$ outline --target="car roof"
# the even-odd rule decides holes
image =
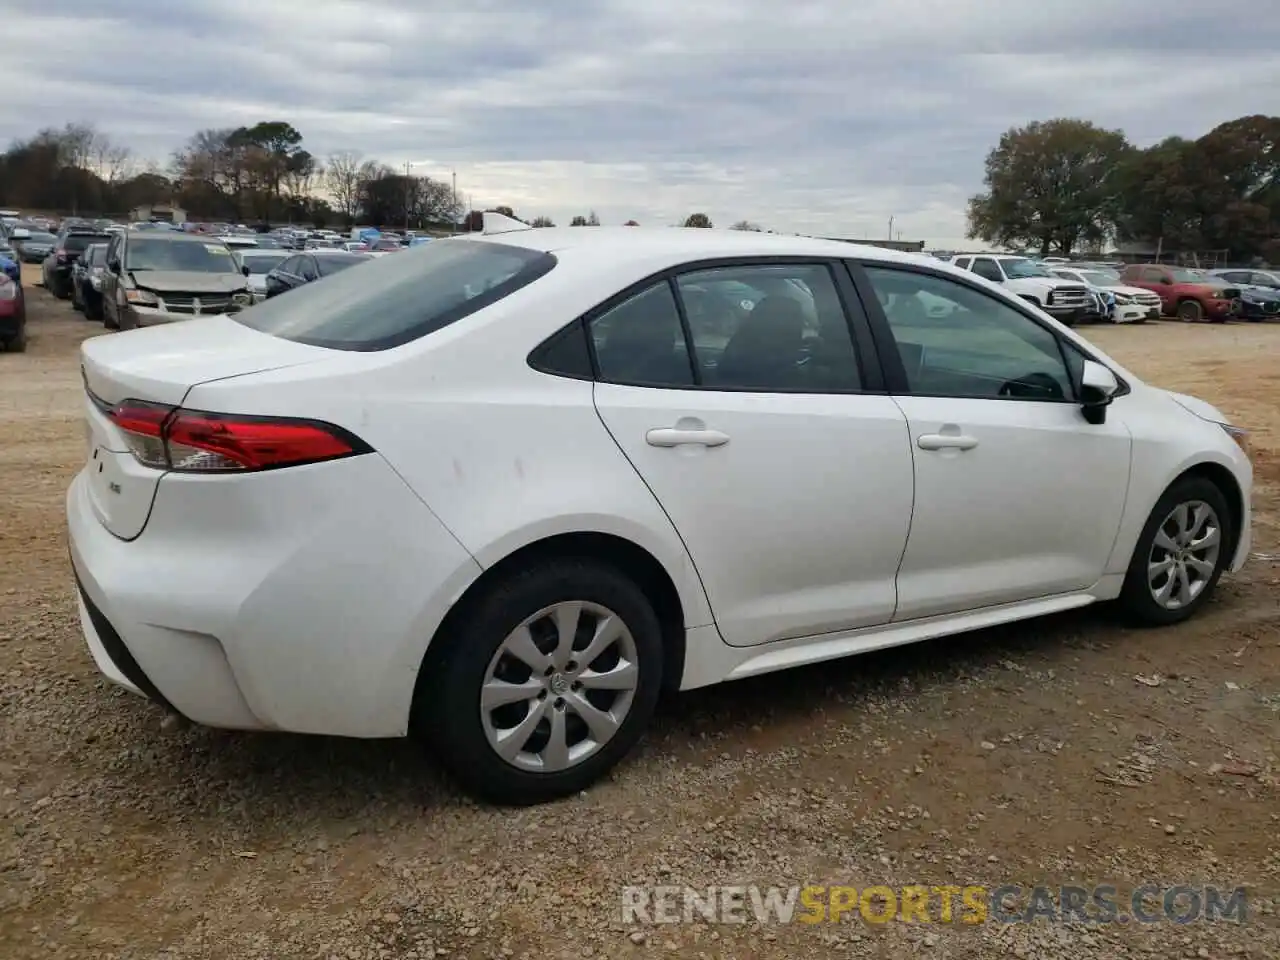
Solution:
[[[469,240],[509,244],[552,253],[585,249],[602,259],[611,259],[621,255],[644,259],[668,254],[681,260],[688,260],[750,256],[799,256],[871,259],[889,262],[936,265],[939,261],[921,254],[906,253],[869,245],[810,237],[741,231],[676,227],[600,227],[535,228],[488,234],[476,232],[445,239]]]

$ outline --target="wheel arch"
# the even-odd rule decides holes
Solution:
[[[467,587],[436,628],[419,669],[414,690],[412,712],[416,714],[422,697],[426,695],[435,664],[450,651],[454,626],[469,615],[491,589],[516,569],[548,560],[569,558],[586,559],[611,565],[634,580],[652,604],[661,625],[664,651],[663,690],[671,692],[678,690],[684,671],[687,618],[686,605],[674,580],[664,565],[646,548],[625,537],[610,533],[583,531],[549,535],[520,546],[486,567]]]
[[[1243,490],[1233,473],[1222,464],[1210,461],[1206,461],[1190,466],[1181,473],[1166,487],[1166,491],[1185,479],[1196,477],[1204,478],[1215,485],[1222,493],[1230,511],[1230,537],[1225,553],[1228,558],[1233,558],[1239,545],[1246,513]]]

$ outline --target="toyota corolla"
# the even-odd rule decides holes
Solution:
[[[432,241],[239,312],[88,340],[81,349],[89,446],[66,501],[83,631],[96,664],[110,680],[202,725],[370,738],[411,735],[427,740],[467,791],[492,801],[529,804],[572,793],[597,780],[640,740],[662,689],[688,689],[1111,600],[1141,624],[1169,625],[1194,614],[1249,553],[1251,470],[1243,432],[1207,403],[1147,385],[1078,335],[999,286],[941,262],[838,242],[725,230],[536,229],[488,214],[483,234]]]

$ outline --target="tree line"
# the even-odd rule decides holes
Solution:
[[[171,204],[181,206],[192,220],[313,223],[318,226],[366,224],[423,228],[462,224],[465,229],[481,229],[482,211],[464,214],[451,183],[396,168],[353,151],[337,151],[320,160],[305,148],[303,134],[289,122],[274,120],[246,127],[199,130],[176,150],[166,166],[138,160],[130,148],[83,122],[43,129],[28,139],[15,141],[0,157],[0,207],[119,217],[140,206]],[[599,226],[600,218],[592,211],[572,218],[570,226]],[[708,228],[713,225],[706,213],[692,213],[682,225]],[[555,226],[549,218],[541,216],[525,220],[533,226]],[[760,231],[760,227],[744,219],[732,229]],[[509,206],[489,208],[521,220]]]
[[[1195,140],[1173,136],[1145,149],[1132,145],[1122,130],[1105,129],[1086,120],[1065,118],[1034,122],[1005,132],[985,160],[984,191],[970,198],[968,206],[968,236],[991,243],[1066,255],[1090,246],[1138,244],[1171,254],[1215,251],[1234,261],[1280,261],[1280,117],[1252,115],[1222,123]]]

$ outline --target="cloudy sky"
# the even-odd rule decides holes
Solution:
[[[41,126],[84,120],[160,163],[195,130],[281,119],[293,122],[317,156],[348,149],[445,179],[456,169],[459,192],[478,206],[507,203],[523,216],[548,215],[559,222],[594,208],[605,222],[671,223],[702,209],[720,226],[746,217],[771,229],[856,238],[898,234],[942,247],[963,244],[965,199],[980,187],[984,155],[1004,129],[1036,119],[1076,115],[1125,130],[1142,146],[1174,133],[1195,137],[1227,118],[1280,111],[1280,0],[1219,0],[1214,4],[1152,0],[572,0],[113,0],[0,0],[0,140],[28,136]]]

